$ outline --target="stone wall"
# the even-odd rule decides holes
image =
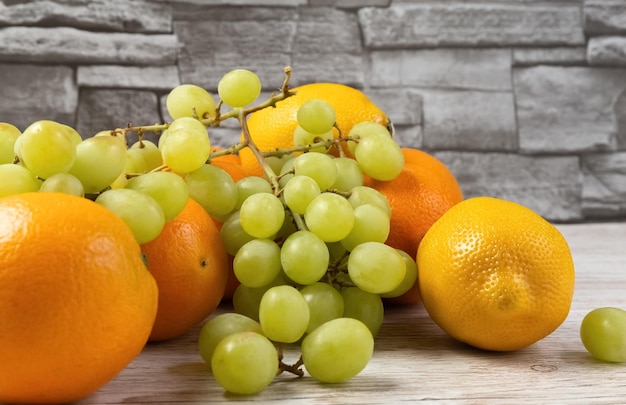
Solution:
[[[148,0],[5,0],[0,3],[0,121],[10,121],[22,129],[36,119],[53,119],[75,126],[83,136],[132,123],[147,124],[169,120],[163,109],[164,94],[179,83],[194,83],[214,91],[220,77],[235,66],[256,70],[268,91],[281,86],[284,65],[294,69],[293,85],[324,80],[348,84],[363,90],[393,118],[400,144],[430,151],[450,167],[460,181],[466,196],[491,195],[523,203],[554,222],[626,219],[626,0],[439,0]],[[214,132],[214,144],[230,145],[238,139],[239,129],[227,125]]]

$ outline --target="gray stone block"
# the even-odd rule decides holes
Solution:
[[[357,12],[362,26],[365,45],[371,48],[466,46],[563,45],[583,45],[585,40],[581,24],[581,12],[578,6],[565,4],[549,5],[475,3],[434,3],[427,4],[395,4],[387,8],[362,8]]]
[[[409,86],[458,89],[457,88],[506,91],[511,89],[511,51],[506,49],[439,49],[435,50],[406,50],[372,51],[371,56],[372,63],[371,74],[371,85],[378,87],[390,87]]]
[[[360,88],[364,87],[365,79],[364,64],[364,56],[360,54],[332,53],[305,53],[295,52],[291,57],[291,66],[293,71],[291,83],[295,86],[316,82],[334,82]],[[278,66],[276,65],[272,67],[275,71]],[[280,83],[273,87],[279,87]]]
[[[80,87],[99,87],[104,88],[108,87],[164,90],[168,91],[180,84],[177,67],[175,65],[169,66],[130,66],[108,65],[89,65],[77,67],[77,82]]]
[[[168,4],[142,0],[32,0],[30,1],[4,1],[0,3],[0,26],[68,26],[87,30],[102,31],[109,31],[165,33],[171,32],[172,26],[172,13],[171,8]]]
[[[513,66],[544,65],[585,65],[587,61],[587,47],[550,47],[548,48],[517,48],[513,49]]]
[[[416,125],[406,126],[408,125],[394,125],[394,138],[398,144],[402,147],[407,147],[411,148],[422,149],[423,145],[423,127]]]
[[[594,37],[589,40],[587,50],[587,58],[590,65],[603,66],[626,66],[626,36],[605,36],[603,37]]]
[[[582,175],[578,157],[574,156],[527,156],[504,153],[482,153],[446,151],[433,153],[450,169],[457,179],[464,193],[464,197],[489,196],[510,200],[526,206],[550,221],[575,221],[583,218],[581,204]]]
[[[328,7],[315,7],[311,8],[304,8],[300,10],[296,33],[292,48],[294,52],[306,54],[344,53],[358,55],[362,53],[361,36],[358,21],[355,14]]]
[[[80,92],[80,103],[77,110],[77,121],[76,128],[83,138],[90,137],[101,131],[127,127],[128,123],[137,126],[161,123],[162,119],[159,113],[157,94],[147,91],[125,90],[109,90],[87,89]],[[157,138],[155,134],[147,132],[144,139],[156,140]],[[130,144],[136,140],[136,133],[128,138]]]
[[[514,151],[518,148],[514,103],[512,93],[506,92],[454,91],[423,91],[424,137],[424,148],[437,150],[444,149],[496,151]]]
[[[43,66],[16,64],[0,64],[0,87],[2,91],[2,101],[0,105],[0,121],[10,123],[18,127],[22,131],[33,122],[44,119],[57,121],[74,127],[75,113],[78,102],[78,89],[74,80],[74,70],[67,66]]]
[[[582,193],[582,206],[583,212],[587,217],[600,218],[609,218],[626,217],[626,152],[618,153],[596,153],[583,155],[582,160],[584,179]]]
[[[620,118],[626,115],[626,111],[618,111],[615,104],[626,89],[626,69],[611,69],[580,67],[560,67],[541,66],[514,70],[514,78],[520,148],[523,152],[530,153],[559,152],[557,153],[601,150],[616,149]]]
[[[391,121],[397,126],[412,126],[421,125],[422,121],[423,105],[422,95],[418,90],[412,89],[371,89],[366,92],[371,100],[388,115]]]
[[[158,65],[175,63],[178,44],[175,35],[163,34],[151,35],[141,34],[119,33],[92,32],[66,27],[56,28],[8,27],[0,30],[0,60],[16,62],[70,63],[85,64],[99,63],[108,64],[135,64],[139,65],[152,64]]]
[[[626,2],[623,0],[585,0],[583,9],[584,21],[584,26],[585,32],[593,35],[598,34],[622,34],[626,33]]]

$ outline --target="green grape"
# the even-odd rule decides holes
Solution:
[[[296,116],[298,125],[308,132],[316,134],[325,134],[332,130],[336,120],[336,114],[334,108],[326,101],[318,99],[312,99],[302,104],[299,108]]]
[[[293,166],[295,175],[302,175],[310,177],[317,182],[321,190],[328,190],[336,180],[338,175],[336,166],[333,158],[325,154],[314,152],[310,152],[297,156],[294,160]]]
[[[325,192],[314,198],[307,207],[304,216],[307,227],[325,242],[335,242],[344,239],[351,231],[355,223],[354,211],[351,204],[343,197],[337,194]]]
[[[189,194],[187,183],[179,176],[170,172],[156,171],[158,172],[151,172],[134,177],[128,180],[126,184],[126,188],[136,190],[144,193],[152,197],[161,206],[166,221],[169,221],[176,217],[185,207],[188,202]]]
[[[391,216],[391,207],[386,197],[379,191],[373,188],[365,186],[358,186],[350,190],[350,195],[348,200],[354,208],[364,204],[371,204],[384,210],[390,218]]]
[[[263,178],[255,176],[247,176],[242,178],[235,183],[236,185],[238,196],[237,202],[235,206],[236,211],[242,206],[244,200],[251,195],[258,193],[267,193],[272,194],[273,192],[271,184]]]
[[[339,383],[350,379],[357,375],[367,366],[373,354],[374,346],[374,339],[368,328],[360,321],[350,318],[338,318],[327,322],[320,326],[304,338],[301,345],[302,357],[305,368],[314,379],[326,383]]]
[[[344,303],[344,311],[343,316],[356,319],[364,323],[369,329],[373,336],[377,335],[382,325],[384,317],[384,307],[382,299],[379,295],[364,291],[357,287],[347,287],[341,289],[341,293]]]
[[[15,157],[14,146],[16,141],[21,134],[20,130],[16,127],[11,124],[3,122],[0,122],[0,164],[13,163]]]
[[[160,150],[156,144],[148,140],[143,140],[135,143],[127,150],[128,159],[134,169],[133,173],[145,173],[155,169],[161,166],[163,162],[163,159]]]
[[[220,231],[220,238],[228,254],[235,256],[239,249],[246,243],[256,238],[246,233],[244,229],[241,227],[240,216],[240,211],[235,211],[228,216],[222,224]]]
[[[72,166],[76,158],[76,145],[69,133],[65,125],[52,121],[46,120],[42,120],[33,123],[26,128],[20,137],[21,138],[20,151],[20,159],[33,174],[44,179],[54,174],[67,172]]]
[[[245,232],[257,238],[270,238],[280,230],[284,222],[285,216],[285,211],[282,203],[279,198],[273,194],[263,193],[260,193],[249,196],[243,203],[240,210],[240,219],[241,225]]]
[[[404,156],[400,147],[393,139],[379,134],[373,134],[359,141],[355,148],[355,158],[363,172],[374,179],[384,181],[392,180],[400,174],[404,166]]]
[[[199,129],[195,127],[189,126],[190,127],[168,128],[166,137],[162,140],[160,148],[164,163],[173,171],[177,173],[184,174],[192,172],[201,168],[207,161],[211,152],[211,144],[205,128]],[[185,118],[179,118],[180,121]]]
[[[284,285],[286,284],[284,276],[283,277],[282,273],[266,286],[256,288],[250,287],[243,284],[238,285],[233,295],[232,301],[234,309],[237,313],[244,315],[256,321],[259,321],[259,309],[261,300],[266,292],[272,287]]]
[[[125,189],[111,189],[102,193],[96,198],[95,202],[105,207],[114,213],[123,220],[133,233],[138,243],[142,244],[150,242],[160,234],[165,224],[165,219],[163,211],[157,201],[148,195],[137,190]]]
[[[586,349],[590,352],[592,356],[602,361],[618,363],[626,362],[626,313],[623,309],[610,307],[601,307],[590,311],[583,319],[581,323],[580,332],[581,341]]]
[[[84,187],[86,195],[100,192],[112,184],[123,172],[125,168],[127,156],[125,146],[113,137],[92,137],[84,140],[76,146],[76,158],[69,172],[80,180]]]
[[[405,276],[400,285],[393,290],[387,293],[380,294],[381,297],[386,298],[392,298],[400,296],[404,294],[410,290],[415,284],[417,280],[418,274],[417,264],[413,258],[407,253],[399,249],[396,249],[398,253],[402,256],[406,266],[406,272]]]
[[[391,138],[391,134],[387,128],[379,123],[375,122],[368,121],[364,121],[356,124],[352,127],[347,135],[350,138],[354,138],[358,137],[359,141],[373,134],[378,134],[386,137]],[[354,156],[356,146],[358,142],[351,140],[347,141],[347,146],[350,153]]]
[[[254,239],[242,246],[235,255],[233,262],[233,271],[239,281],[246,286],[254,288],[262,287],[267,285],[279,275],[281,271],[281,249],[275,241],[268,239]]]
[[[337,168],[338,175],[336,181],[332,184],[330,188],[345,192],[347,192],[358,186],[363,186],[364,182],[364,178],[363,173],[355,159],[344,157],[340,157],[333,160]]]
[[[240,332],[253,332],[262,334],[262,330],[260,324],[256,321],[243,315],[236,313],[223,313],[213,317],[202,325],[198,335],[198,349],[201,356],[210,368],[212,357],[216,347],[221,340],[227,336]]]
[[[211,94],[206,90],[199,86],[191,84],[182,84],[172,89],[166,99],[166,108],[169,114],[174,120],[183,117],[196,117],[200,119],[215,117],[216,113],[216,104]]]
[[[332,130],[321,134],[317,134],[307,131],[298,125],[294,131],[294,138],[293,140],[294,146],[307,146],[315,143],[332,140],[334,138],[334,134]],[[311,148],[307,151],[312,152],[323,153],[327,153],[330,148],[330,144],[328,145],[324,145]]]
[[[44,192],[58,192],[83,197],[84,195],[84,187],[78,178],[68,173],[57,173],[47,178],[41,185],[39,191]]]
[[[353,248],[348,260],[348,272],[352,280],[356,286],[365,291],[376,294],[388,293],[398,287],[404,279],[406,272],[406,265],[402,257],[397,250],[381,242],[365,242]]]
[[[105,130],[97,133],[92,137],[111,137],[121,142],[124,147],[127,149],[128,145],[125,133],[121,132],[114,132],[109,130]]]
[[[386,241],[390,231],[390,217],[380,208],[370,204],[365,204],[354,208],[354,214],[355,220],[354,225],[351,231],[341,242],[346,249],[350,251],[360,244],[371,241],[383,243]]]
[[[189,196],[202,205],[205,210],[212,216],[222,218],[231,213],[234,209],[236,205],[238,196],[235,183],[230,175],[225,170],[220,167],[209,164],[203,164],[200,168],[186,175],[184,179],[188,187]]]
[[[329,253],[325,243],[317,236],[313,233],[305,230],[300,230],[288,236],[283,243],[280,254],[280,258],[283,269],[288,278],[301,285],[306,285],[314,283],[320,280],[325,274],[328,268],[329,262]]]
[[[309,203],[316,197],[320,195],[321,191],[317,182],[310,177],[301,175],[297,175],[290,178],[286,183],[283,189],[282,194],[286,205],[294,212],[300,214],[304,214]]]
[[[0,183],[0,197],[21,193],[38,191],[40,187],[40,183],[32,172],[27,168],[18,164],[6,163],[4,164],[0,164],[0,179],[3,179]]]
[[[285,161],[281,167],[279,174],[279,185],[284,188],[288,181],[293,177],[295,157],[294,157]]]
[[[62,128],[66,130],[68,136],[75,146],[77,146],[83,139],[79,133],[72,127],[68,125],[64,124],[60,124]]]
[[[227,391],[235,394],[246,395],[254,394],[263,390],[272,382],[278,371],[278,353],[272,342],[261,334],[253,332],[238,332],[223,338],[216,346],[211,361],[211,368],[216,381]]]
[[[254,72],[243,69],[235,69],[225,74],[218,83],[218,93],[223,103],[231,107],[236,108],[243,107],[253,102],[259,97],[262,87],[260,79]]]
[[[342,317],[344,312],[344,306],[343,297],[334,287],[327,283],[320,282],[304,286],[300,291],[309,307],[310,313],[310,319],[305,333],[310,333],[318,327],[331,320]]]
[[[265,335],[273,341],[285,343],[293,343],[300,339],[306,331],[310,318],[310,314],[308,305],[301,293],[294,287],[287,285],[273,286],[265,292],[260,302],[259,309],[259,321]]]
[[[291,160],[294,158],[293,154],[284,154],[284,155],[280,157],[274,156],[266,156],[265,159],[268,164],[272,170],[278,176],[281,172],[281,170],[286,161]]]

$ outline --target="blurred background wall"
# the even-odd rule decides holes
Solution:
[[[214,92],[221,75],[236,67],[257,71],[269,93],[281,85],[284,65],[293,67],[293,85],[323,81],[341,82],[361,89],[392,117],[400,145],[420,148],[436,155],[456,174],[466,196],[487,195],[518,201],[556,223],[626,219],[626,0],[480,0],[292,0],[4,0],[0,2],[0,121],[10,122],[22,129],[38,119],[52,119],[74,126],[84,137],[128,124],[143,125],[167,121],[163,96],[179,83],[195,83]],[[238,140],[239,129],[227,123],[213,132],[212,143],[227,147]]]

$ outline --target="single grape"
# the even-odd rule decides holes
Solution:
[[[237,203],[238,196],[235,183],[230,175],[225,170],[220,167],[209,164],[204,164],[196,170],[187,174],[184,178],[188,188],[189,196],[202,205],[205,210],[212,216],[222,218],[229,214],[234,210]]]
[[[326,190],[334,184],[338,176],[337,167],[334,162],[332,157],[322,153],[310,152],[297,156],[294,160],[293,166],[295,175],[302,175],[310,177],[316,181],[321,190]]]
[[[134,173],[145,173],[155,169],[161,166],[163,162],[163,159],[160,151],[158,147],[155,143],[148,140],[142,140],[135,143],[127,150],[128,158],[134,168]]]
[[[218,343],[225,337],[238,332],[253,332],[262,334],[262,330],[260,324],[256,321],[243,315],[236,313],[222,313],[205,322],[201,328],[198,337],[198,349],[201,356],[206,363],[210,367],[213,354]]]
[[[312,200],[308,205],[304,214],[305,222],[310,231],[314,233],[325,242],[333,242],[341,240],[348,236],[354,225],[355,220],[354,211],[351,204],[343,197],[337,194],[328,192],[324,192]]]
[[[160,148],[164,163],[173,171],[180,174],[184,174],[192,172],[201,168],[207,161],[211,152],[211,144],[205,128],[199,129],[191,127],[169,128],[166,136],[161,143]]]
[[[126,147],[114,137],[92,137],[84,140],[76,146],[76,158],[69,172],[80,180],[84,187],[86,195],[100,192],[109,186],[123,173],[127,161]]]
[[[225,74],[218,83],[218,94],[222,101],[227,105],[234,108],[243,107],[253,102],[259,97],[262,87],[260,79],[254,72],[244,69],[235,69]]]
[[[280,273],[272,282],[262,287],[255,288],[246,286],[243,284],[238,285],[233,295],[232,301],[234,309],[238,313],[246,316],[256,321],[259,321],[259,309],[261,300],[266,292],[272,287],[284,285],[286,284],[284,276]]]
[[[371,135],[376,134],[391,138],[391,134],[387,128],[379,123],[375,122],[368,121],[364,121],[356,124],[351,128],[347,136],[351,138],[358,138],[359,141]],[[354,156],[356,146],[358,141],[349,140],[347,142],[347,146],[350,153]]]
[[[254,288],[262,287],[270,283],[280,274],[281,268],[281,249],[275,241],[268,239],[254,239],[240,247],[233,260],[233,271],[239,281],[246,286]]]
[[[211,361],[211,368],[216,381],[227,391],[235,394],[246,395],[254,394],[263,390],[272,382],[278,371],[278,355],[273,343],[264,336],[258,333],[248,331],[235,333],[223,338],[216,346]]]
[[[618,363],[626,362],[626,313],[623,309],[610,307],[601,307],[593,310],[588,313],[581,322],[580,333],[581,340],[585,348],[590,352],[592,356],[602,361]]]
[[[368,364],[373,354],[374,344],[374,339],[368,328],[360,321],[350,318],[338,318],[325,323],[306,336],[301,344],[302,358],[306,369],[312,377],[321,382],[330,383],[338,383],[351,379],[362,371]]]
[[[293,139],[294,146],[306,146],[314,144],[319,142],[323,142],[331,140],[334,138],[334,134],[332,130],[322,134],[318,134],[307,131],[298,125],[294,131],[294,141]],[[321,145],[309,149],[308,152],[327,153],[330,148],[330,145]]]
[[[84,187],[78,178],[68,173],[58,173],[49,177],[42,183],[39,191],[44,192],[58,192],[83,197],[84,195]]]
[[[297,175],[290,178],[286,183],[282,192],[283,197],[287,206],[294,212],[300,214],[304,214],[310,202],[321,193],[320,188],[316,181],[310,177],[301,175]]]
[[[351,231],[341,242],[346,249],[350,251],[360,244],[373,241],[383,243],[386,241],[390,231],[390,217],[380,208],[370,204],[365,204],[354,208],[354,214],[355,220],[354,225]]]
[[[20,159],[33,174],[44,179],[54,174],[67,172],[72,166],[76,158],[76,146],[65,125],[49,120],[41,120],[33,123],[26,128],[21,136],[20,155]]]
[[[215,117],[216,113],[216,105],[214,99],[208,91],[196,85],[190,84],[182,84],[171,90],[166,99],[166,108],[169,114],[174,120],[183,117],[196,117],[200,119]]]
[[[400,296],[404,294],[410,290],[415,284],[417,280],[418,274],[417,264],[413,258],[407,253],[399,249],[396,249],[398,253],[402,256],[406,266],[406,273],[404,278],[400,285],[393,290],[387,293],[380,294],[381,297],[386,298],[392,298]]]
[[[325,274],[328,268],[329,262],[329,254],[327,246],[320,238],[310,231],[300,230],[288,236],[283,243],[280,253],[280,258],[283,269],[288,278],[301,285],[306,285],[314,283],[320,280]]]
[[[38,191],[41,184],[30,170],[23,166],[16,164],[7,163],[3,164],[0,164],[0,179],[3,179],[0,183],[0,197],[21,193]]]
[[[400,285],[404,278],[406,273],[406,265],[402,257],[397,250],[381,242],[365,242],[353,248],[348,260],[348,272],[352,280],[356,286],[365,291],[376,294],[386,293],[392,291]]]
[[[341,289],[341,293],[344,303],[344,311],[343,316],[356,319],[364,323],[368,328],[373,336],[377,335],[382,325],[384,317],[384,306],[381,297],[377,294],[369,293],[356,287],[346,287]]]
[[[334,183],[328,188],[346,192],[347,192],[358,186],[363,186],[364,182],[364,178],[363,173],[356,160],[346,157],[340,157],[333,160],[337,168],[338,175]]]
[[[242,178],[235,183],[237,188],[238,198],[237,202],[235,206],[235,210],[239,209],[247,197],[254,194],[259,193],[273,193],[272,187],[270,183],[263,178],[255,176],[247,176]]]
[[[288,285],[274,286],[267,290],[260,301],[259,310],[259,321],[265,335],[273,341],[287,343],[293,343],[300,339],[306,331],[310,317],[310,313],[308,305],[301,293],[294,287]]]
[[[285,216],[285,211],[282,203],[279,198],[273,194],[263,193],[258,193],[248,197],[243,203],[240,210],[240,219],[241,225],[245,232],[257,238],[270,238],[280,230],[284,222]]]
[[[392,180],[400,174],[404,166],[404,156],[400,147],[393,139],[379,134],[373,134],[359,141],[355,148],[355,158],[363,172],[374,179],[384,181]]]
[[[336,120],[336,114],[334,108],[326,101],[318,99],[312,99],[302,104],[299,108],[296,116],[298,125],[308,132],[316,134],[325,134],[332,130]]]
[[[179,176],[170,172],[156,171],[158,172],[151,172],[134,177],[128,180],[125,188],[136,190],[144,193],[154,198],[161,207],[163,211],[166,221],[170,221],[182,211],[188,202],[189,195],[187,183]]]
[[[310,319],[305,333],[310,333],[318,327],[331,320],[342,317],[344,312],[344,306],[343,297],[334,287],[327,283],[320,282],[304,286],[300,291],[309,307],[310,313]]]
[[[279,186],[284,187],[287,183],[294,175],[294,167],[295,157],[293,157],[285,161],[282,166],[279,175]]]
[[[113,137],[111,138],[118,140],[126,149],[128,146],[128,144],[125,133],[123,132],[112,131],[108,130],[104,130],[99,132],[92,136],[95,137]]]
[[[14,146],[17,139],[21,135],[21,131],[13,125],[5,122],[0,122],[0,164],[13,163],[15,157]]]
[[[371,204],[384,210],[390,218],[391,216],[391,207],[386,197],[379,191],[373,188],[365,186],[357,186],[350,190],[350,195],[348,200],[354,208],[364,204]]]
[[[246,233],[244,229],[241,227],[240,216],[240,211],[235,211],[229,215],[222,224],[220,231],[220,237],[225,249],[230,256],[235,256],[239,249],[246,243],[256,238]]]
[[[136,190],[126,189],[111,189],[102,193],[96,198],[95,202],[107,208],[121,218],[132,231],[138,243],[143,244],[151,241],[157,237],[161,232],[165,223],[165,218],[160,205],[153,198],[146,194]]]
[[[281,157],[273,156],[268,156],[264,158],[272,170],[276,175],[280,174],[283,166],[288,160],[292,160],[295,156],[292,154],[285,154]]]

